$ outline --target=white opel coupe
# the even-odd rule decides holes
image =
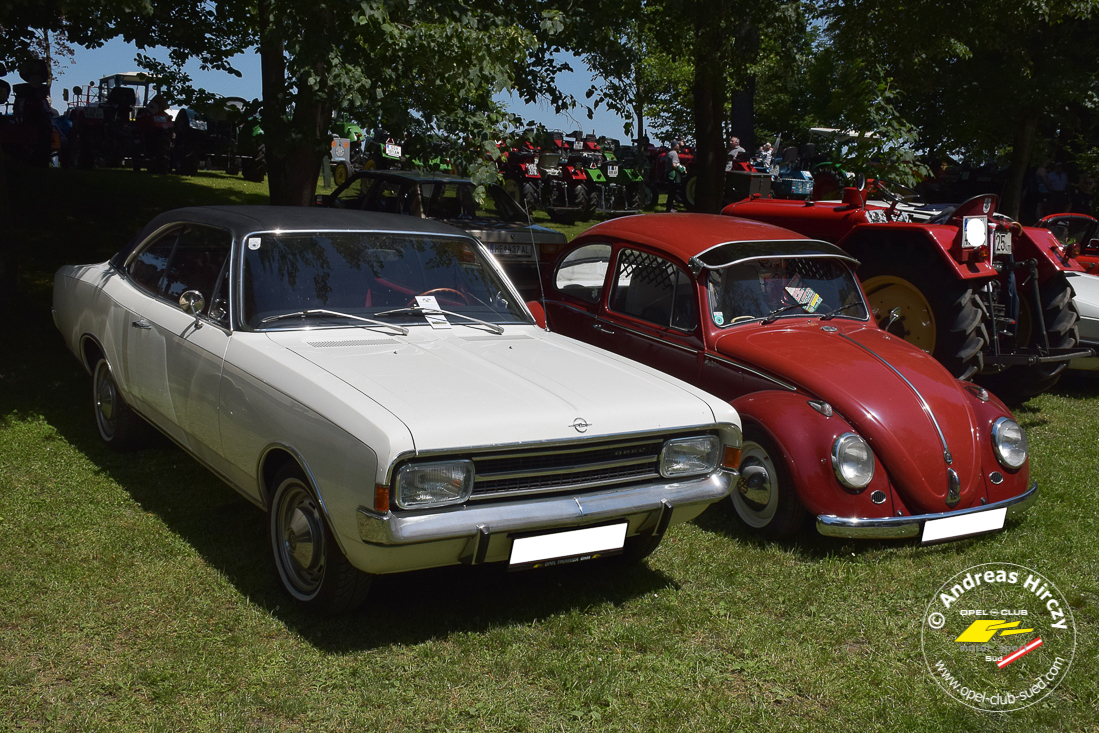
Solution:
[[[266,512],[278,578],[289,594],[307,606],[330,612],[348,611],[363,602],[372,575],[454,564],[500,562],[518,570],[618,554],[637,559],[654,550],[669,525],[690,519],[730,493],[739,461],[740,419],[729,404],[654,370],[541,329],[495,261],[476,240],[446,225],[394,215],[300,208],[226,206],[180,209],[160,215],[108,263],[61,268],[54,279],[54,318],[69,347],[93,377],[94,416],[101,437],[112,446],[132,447],[147,421]]]

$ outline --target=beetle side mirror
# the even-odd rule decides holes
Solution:
[[[204,298],[200,292],[196,290],[187,290],[179,297],[179,304],[182,310],[194,316],[195,320],[194,325],[195,329],[201,328],[201,322],[197,315],[204,310],[205,306]]]
[[[528,301],[526,304],[528,309],[534,317],[537,325],[544,330],[548,330],[545,311],[541,303],[537,301]]]

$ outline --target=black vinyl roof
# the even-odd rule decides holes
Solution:
[[[322,230],[353,231],[412,232],[427,234],[469,237],[459,229],[436,221],[411,217],[404,215],[315,207],[279,206],[212,206],[179,208],[165,212],[152,219],[135,238],[111,260],[115,263],[123,263],[137,245],[160,228],[175,224],[201,224],[222,228],[231,232],[235,241],[252,232],[280,230],[315,231]]]

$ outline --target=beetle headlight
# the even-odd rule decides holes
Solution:
[[[874,455],[868,443],[860,436],[854,433],[848,432],[839,436],[834,443],[831,455],[834,471],[837,478],[844,486],[856,490],[863,490],[871,481],[874,474]]]
[[[660,474],[667,478],[675,478],[692,475],[707,474],[715,470],[722,455],[721,443],[716,435],[703,436],[670,440],[664,444],[660,457]]]
[[[1000,463],[1010,469],[1018,469],[1026,462],[1028,453],[1028,442],[1025,432],[1018,423],[1008,417],[1001,417],[994,422],[991,433],[993,446]]]
[[[414,463],[403,466],[397,474],[395,486],[396,499],[398,506],[405,509],[431,507],[462,503],[469,498],[474,482],[475,471],[472,461],[465,460],[431,463]]]

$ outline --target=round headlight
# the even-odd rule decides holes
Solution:
[[[1024,430],[1012,419],[1005,417],[1001,417],[993,424],[991,433],[993,446],[1000,463],[1010,469],[1018,469],[1026,462],[1028,453],[1028,441]]]
[[[831,454],[834,471],[837,478],[846,488],[862,491],[871,481],[874,474],[874,456],[869,444],[860,436],[851,432],[840,435],[836,440]]]

